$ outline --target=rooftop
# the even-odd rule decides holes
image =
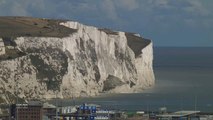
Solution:
[[[191,115],[196,114],[201,112],[199,111],[178,111],[173,113],[167,114],[157,115],[158,117],[162,117],[166,118],[171,117],[182,117]]]

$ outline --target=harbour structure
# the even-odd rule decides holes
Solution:
[[[119,118],[121,117],[123,112],[119,111],[104,109],[102,109],[100,105],[94,104],[84,104],[77,106],[73,106],[57,107],[57,112],[58,110],[57,117],[56,114],[54,112],[46,114],[45,115],[48,119],[52,120],[53,119],[57,119],[55,118],[62,120],[109,120]]]
[[[177,111],[177,112],[166,114],[162,114],[156,115],[156,119],[163,120],[184,120],[197,119],[195,120],[199,119],[198,113],[200,113],[200,111]]]

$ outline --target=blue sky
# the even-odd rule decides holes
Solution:
[[[141,34],[143,37],[148,38],[153,40],[154,46],[209,46],[213,47],[213,0],[0,0],[0,16],[27,16],[47,18],[68,19],[78,21],[85,24],[90,25],[124,31],[132,32]]]

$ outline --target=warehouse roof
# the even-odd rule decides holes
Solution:
[[[165,118],[172,117],[182,117],[191,115],[199,113],[201,111],[178,111],[173,113],[167,114],[157,115],[157,117],[167,117]]]

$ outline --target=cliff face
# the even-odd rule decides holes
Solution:
[[[152,46],[152,42],[133,34],[121,32],[116,32],[105,29],[99,29],[94,27],[83,25],[79,23],[70,21],[62,21],[58,24],[76,31],[64,37],[38,36],[18,36],[14,38],[10,37],[2,37],[0,40],[0,59],[1,57],[0,66],[0,92],[6,96],[2,99],[8,99],[8,96],[14,95],[17,91],[20,98],[29,99],[36,98],[45,99],[54,98],[57,92],[57,96],[64,98],[86,96],[94,96],[104,92],[109,93],[126,93],[139,92],[148,87],[152,86],[154,83],[154,76],[152,66],[153,55]]]

